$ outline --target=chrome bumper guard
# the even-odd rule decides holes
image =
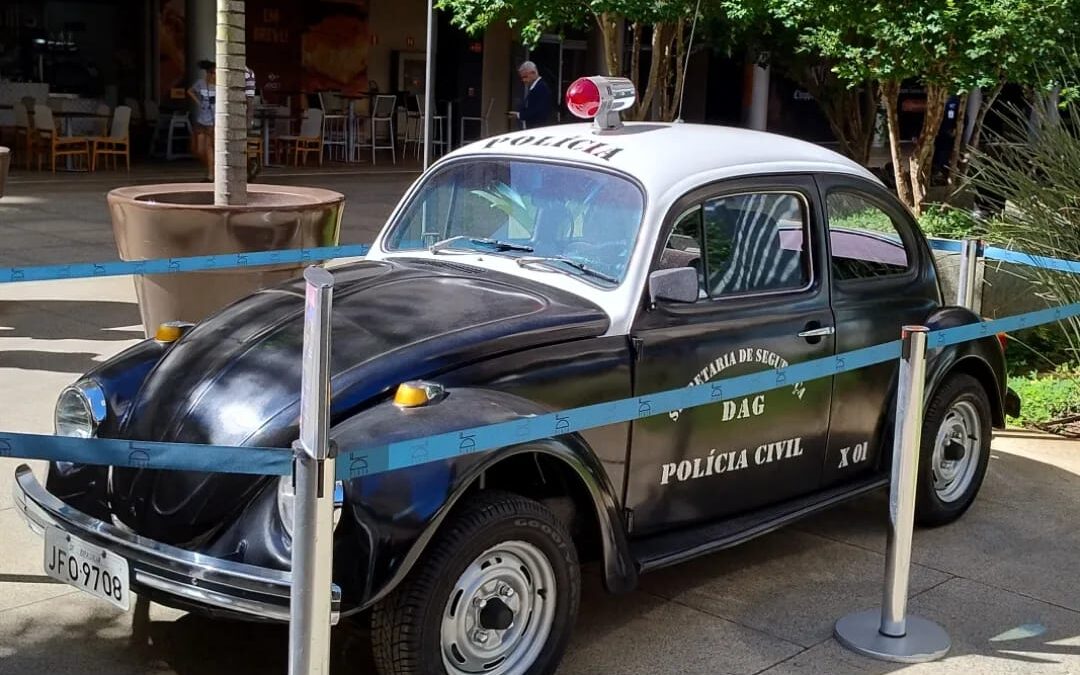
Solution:
[[[32,531],[42,536],[46,526],[54,526],[124,557],[129,563],[132,577],[129,581],[137,592],[139,586],[170,595],[192,604],[262,619],[289,621],[292,574],[288,572],[220,559],[158,542],[132,533],[78,511],[46,491],[26,464],[16,468],[14,496],[15,505],[25,517]],[[331,623],[336,624],[340,616],[340,589],[335,583],[332,587]]]

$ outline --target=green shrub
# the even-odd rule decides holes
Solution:
[[[968,212],[961,210],[938,205],[931,205],[918,220],[920,227],[927,236],[955,239],[960,239],[983,236],[985,235],[977,220]]]
[[[1006,360],[1010,373],[1018,375],[1033,372],[1052,372],[1063,364],[1080,364],[1080,356],[1073,351],[1066,336],[1058,324],[1045,324],[1040,326],[1009,334],[1006,352]]]
[[[1037,426],[1066,417],[1080,414],[1080,368],[1074,366],[1059,368],[1051,373],[1040,374],[1032,372],[1025,376],[1010,379],[1009,386],[1021,397],[1021,416],[1010,421],[1021,426]]]

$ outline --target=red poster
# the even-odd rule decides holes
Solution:
[[[305,8],[308,16],[301,42],[303,73],[303,86],[306,92],[335,91],[354,93],[366,91],[368,87],[367,67],[370,44],[369,27],[365,2],[354,0],[327,0],[320,3],[309,3]]]
[[[162,0],[160,5],[159,24],[159,60],[158,64],[159,100],[163,102],[169,101],[173,90],[183,91],[186,87],[186,21],[184,0]]]

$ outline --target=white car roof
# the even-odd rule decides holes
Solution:
[[[508,133],[474,142],[448,155],[447,159],[488,154],[569,160],[614,169],[633,176],[642,183],[648,194],[658,195],[697,176],[708,175],[714,178],[773,173],[810,172],[842,173],[881,183],[872,173],[852,160],[819,145],[780,135],[746,129],[702,124],[630,122],[615,130],[598,132],[588,123],[551,126]]]

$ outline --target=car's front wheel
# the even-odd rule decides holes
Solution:
[[[935,526],[949,523],[960,517],[973,502],[981,486],[988,464],[992,432],[991,409],[987,393],[979,381],[967,374],[957,374],[944,381],[926,407],[923,424],[916,505],[916,519],[922,526]]]
[[[486,491],[468,499],[444,525],[404,582],[374,609],[372,617],[375,661],[380,675],[542,675],[555,671],[566,646],[579,604],[580,575],[575,547],[567,529],[542,503],[506,492]]]

